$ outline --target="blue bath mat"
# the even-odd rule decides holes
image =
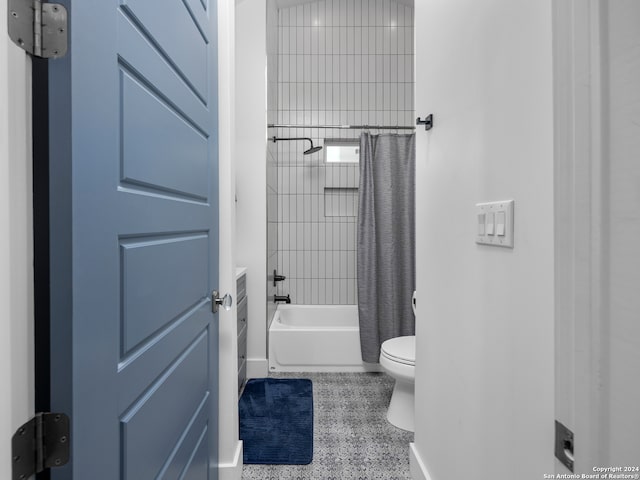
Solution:
[[[304,465],[311,463],[313,455],[313,410],[312,381],[307,379],[286,379],[265,378],[248,380],[239,402],[240,438],[243,442],[243,459],[245,464],[271,464]]]

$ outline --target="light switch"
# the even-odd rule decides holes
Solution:
[[[486,217],[484,213],[477,215],[478,222],[477,223],[477,234],[480,235],[485,235],[485,225]]]
[[[514,200],[507,200],[483,203],[476,203],[476,230],[475,241],[477,244],[498,247],[514,248]]]
[[[505,230],[506,216],[504,211],[499,211],[496,215],[496,235],[500,236],[504,236],[505,234]]]
[[[494,235],[495,214],[492,212],[486,214],[486,220],[487,218],[486,225],[486,234],[489,235]]]

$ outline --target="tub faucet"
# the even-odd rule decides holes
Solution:
[[[288,293],[286,296],[282,295],[274,295],[274,303],[283,302],[287,304],[290,304],[291,302],[290,296]]]

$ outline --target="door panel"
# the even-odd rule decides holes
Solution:
[[[184,346],[188,344],[209,326],[210,315],[199,303],[193,310],[188,312],[174,324],[158,333],[156,337],[148,342],[145,349],[139,350],[119,363],[118,367],[120,383],[118,394],[118,407],[121,412],[127,409],[143,393],[141,388],[152,383],[155,379],[160,377],[166,366],[179,357],[184,350]]]
[[[166,372],[149,386],[141,396],[121,417],[121,446],[125,478],[137,479],[154,478],[171,459],[173,451],[179,450],[184,436],[188,435],[192,430],[199,431],[206,425],[205,418],[198,416],[199,412],[208,407],[208,372],[207,357],[208,331],[205,330],[168,368]],[[193,423],[197,418],[201,423],[194,428]],[[180,403],[174,400],[180,391]]]
[[[196,478],[200,479],[207,478],[207,442],[208,426],[205,422],[205,426],[201,430],[193,428],[185,435],[184,440],[181,446],[176,452],[163,474],[163,478],[167,479],[179,479],[188,478],[194,472],[198,472]],[[203,402],[203,408],[199,409],[196,417],[194,417],[194,424],[202,424],[207,413]]]
[[[210,239],[207,235],[202,234],[198,236],[149,238],[121,241],[121,270],[123,290],[123,303],[121,324],[122,332],[122,350],[124,357],[134,349],[143,347],[160,329],[170,327],[172,323],[179,322],[185,312],[202,303],[202,284],[206,285],[208,278],[207,265],[200,261],[207,256]]]
[[[206,433],[206,427],[199,439],[193,455],[190,459],[185,470],[186,472],[184,476],[179,480],[198,480],[206,478],[207,470],[206,462],[207,454],[205,438]]]
[[[125,0],[121,10],[134,22],[167,61],[174,66],[176,71],[194,91],[205,104],[207,104],[209,51],[208,46],[209,29],[205,22],[203,30],[185,3],[172,0],[158,0],[151,2],[144,0]],[[175,34],[180,31],[180,35]]]
[[[217,123],[216,45],[209,40],[216,38],[215,2],[116,0],[97,2],[69,0],[71,40],[69,54],[50,68],[51,155],[52,303],[52,409],[70,414],[72,422],[72,463],[53,472],[53,479],[127,480],[188,478],[217,479],[217,409],[218,339],[217,316],[211,313],[210,292],[217,287],[218,263]]]
[[[172,108],[156,92],[144,87],[141,79],[123,69],[121,78],[122,88],[121,114],[122,118],[122,183],[136,184],[150,187],[162,191],[173,192],[195,200],[206,201],[209,187],[207,154],[208,144],[206,133],[199,131],[189,118]],[[148,117],[155,118],[153,123],[148,122]],[[176,157],[181,161],[175,162]]]
[[[143,78],[148,79],[150,85],[154,86],[154,91],[161,92],[164,99],[171,99],[170,105],[183,116],[190,119],[199,129],[203,129],[210,121],[208,107],[181,78],[179,74],[163,56],[158,54],[152,43],[137,28],[131,19],[120,12],[118,16],[118,44],[117,48],[120,62],[126,69],[128,65],[135,65],[135,71]]]

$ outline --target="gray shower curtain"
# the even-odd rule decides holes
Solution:
[[[386,339],[415,333],[415,321],[411,306],[411,299],[415,284],[415,134],[408,135],[386,134],[374,135],[363,133],[360,140],[360,174],[357,240],[357,287],[362,359],[366,362],[378,363],[381,345]]]

